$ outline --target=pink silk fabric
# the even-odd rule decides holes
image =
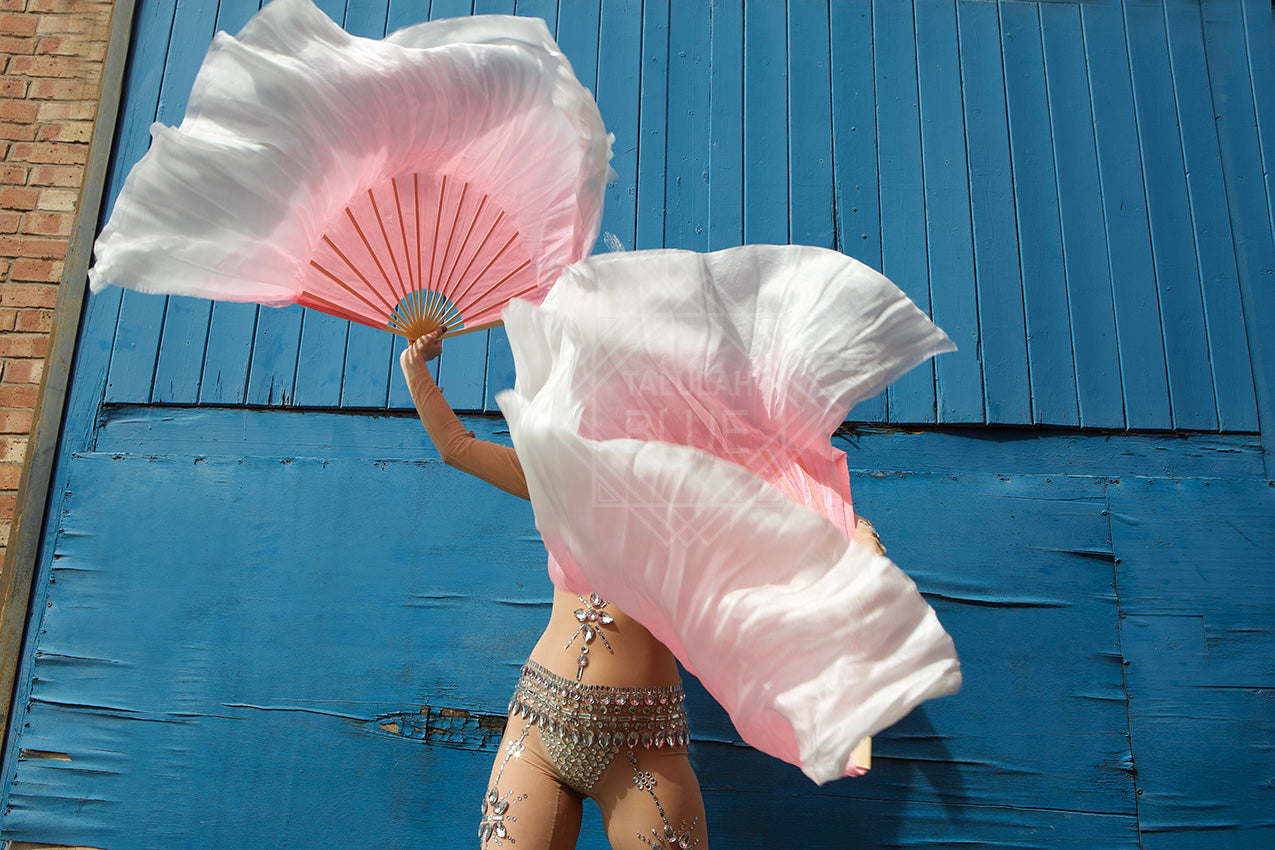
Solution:
[[[497,397],[510,425],[556,585],[571,590],[593,589],[649,628],[726,709],[745,742],[800,767],[817,783],[854,773],[851,754],[856,743],[895,722],[920,701],[955,691],[961,678],[953,643],[910,579],[870,544],[854,543],[847,466],[829,439],[852,405],[925,358],[952,347],[947,338],[886,278],[836,251],[793,246],[748,246],[705,255],[681,251],[646,251],[599,256],[569,267],[541,306],[514,301],[504,315],[517,366],[517,387]]]

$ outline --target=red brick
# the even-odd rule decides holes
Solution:
[[[29,12],[38,12],[55,13],[46,17],[65,17],[71,12],[76,11],[76,5],[84,6],[91,5],[80,0],[78,4],[73,0],[29,0],[27,7]]]
[[[31,36],[35,34],[40,19],[33,15],[21,15],[7,14],[0,16],[0,34],[22,36]]]
[[[83,169],[78,166],[39,165],[33,168],[30,173],[29,178],[30,185],[36,186],[79,187],[83,176]],[[15,180],[14,183],[25,182]]]
[[[54,284],[42,283],[7,283],[0,286],[0,304],[9,308],[53,308],[56,304],[58,287]]]
[[[12,280],[44,283],[55,282],[60,279],[63,263],[54,261],[23,258],[18,258],[13,261],[12,269],[10,274]],[[42,299],[39,304],[13,304],[6,297],[0,298],[0,302],[7,306],[50,306],[46,299]]]
[[[33,384],[38,385],[43,374],[43,361],[35,359],[21,359],[7,361],[2,378],[6,383],[15,384]]]
[[[9,185],[24,185],[29,175],[29,170],[26,166],[18,165],[4,164],[0,166],[0,184]]]
[[[84,62],[75,57],[14,55],[10,60],[8,74],[45,78],[70,79],[82,80],[86,75],[86,67]]]
[[[53,320],[54,312],[50,310],[19,310],[17,315],[15,331],[19,332],[47,334],[53,330]]]
[[[15,142],[10,157],[10,161],[55,164],[83,164],[87,158],[88,146],[84,145],[53,142]]]
[[[30,210],[35,208],[39,200],[39,190],[31,188],[9,186],[0,188],[0,208],[11,210]]]
[[[0,410],[0,433],[16,433],[21,434],[30,433],[33,422],[33,410]]]
[[[0,494],[0,516],[13,518],[16,500],[16,493]]]
[[[23,224],[23,232],[34,235],[51,236],[69,236],[72,226],[72,216],[67,213],[50,213],[34,212],[26,215]]]
[[[0,96],[8,98],[25,98],[27,91],[27,81],[14,78],[5,78],[0,81]]]
[[[97,98],[99,86],[96,80],[91,82],[81,79],[55,79],[44,78],[32,80],[28,90],[28,96],[37,99],[46,100],[88,100]]]
[[[0,331],[12,331],[16,324],[17,311],[13,309],[0,308]],[[7,261],[0,261],[0,265],[7,265]]]
[[[3,0],[0,3],[0,11],[9,12],[21,12],[26,10],[26,6],[27,0]]]
[[[33,358],[38,358],[42,359],[46,356],[48,343],[47,335],[38,333],[14,333],[0,335],[0,357]]]
[[[88,143],[91,139],[93,127],[91,122],[66,122],[48,124],[39,129],[39,138],[43,141],[54,141]]]
[[[36,134],[36,126],[31,124],[22,124],[0,123],[0,139],[21,142],[29,142],[34,141]]]
[[[36,120],[39,110],[39,104],[25,101],[13,100],[0,102],[0,120],[15,123],[31,123]]]
[[[78,197],[75,190],[55,188],[40,189],[40,195],[37,209],[54,212],[69,212],[74,211]]]
[[[24,38],[4,35],[0,35],[0,52],[12,55],[28,55],[34,53],[38,44],[37,40],[33,38]]]
[[[63,46],[66,40],[61,36],[53,36],[44,38],[39,40],[36,52],[43,54],[58,54],[67,55],[63,50]],[[69,43],[66,47],[73,49],[74,45]]]
[[[22,468],[20,463],[13,464],[0,464],[0,490],[16,491],[20,481]]]
[[[62,259],[65,255],[67,248],[66,240],[43,239],[34,237],[14,236],[0,237],[0,256],[40,258],[49,259]]]
[[[13,234],[17,232],[21,224],[22,215],[16,213],[4,212],[0,214],[0,234]]]
[[[15,408],[34,409],[37,399],[38,387],[27,385],[0,384],[0,407],[9,408]]]
[[[70,102],[54,101],[38,103],[38,121],[93,120],[96,114],[96,101],[74,101]]]
[[[28,441],[28,437],[0,437],[0,462],[7,463],[22,463],[25,457]]]

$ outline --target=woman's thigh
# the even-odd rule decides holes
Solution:
[[[519,850],[571,850],[576,846],[582,815],[582,801],[580,796],[565,786],[544,757],[536,727],[520,718],[512,717],[508,722],[483,800],[480,827],[480,847],[485,850],[513,845]]]
[[[591,794],[598,803],[612,850],[686,849],[707,850],[708,842],[704,806],[698,781],[683,748],[646,750],[641,748],[619,753]]]

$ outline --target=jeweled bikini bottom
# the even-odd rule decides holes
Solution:
[[[538,726],[544,749],[566,783],[586,796],[621,749],[684,747],[689,739],[685,707],[685,693],[680,685],[648,687],[615,687],[582,684],[555,674],[529,660],[524,666],[509,707],[511,716],[519,716]]]

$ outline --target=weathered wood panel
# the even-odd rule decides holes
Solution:
[[[1269,847],[1275,839],[1275,748],[1275,577],[1271,553],[1275,551],[1275,491],[1263,481],[1127,479],[1111,486],[1112,534],[1120,558],[1117,566],[1133,754],[1137,766],[1138,810],[1145,848],[1226,847]]]
[[[148,455],[117,451],[82,454],[71,461],[65,519],[47,578],[32,683],[21,714],[23,729],[4,832],[7,838],[120,846],[137,823],[146,825],[149,847],[237,846],[250,834],[282,847],[329,847],[335,822],[345,835],[377,835],[387,845],[466,846],[473,825],[454,813],[457,787],[481,788],[509,685],[539,629],[549,600],[541,546],[526,505],[429,459],[408,461],[187,454],[176,445],[162,451],[152,432]],[[696,763],[703,775],[716,842],[751,847],[758,839],[811,848],[845,846],[821,818],[795,824],[786,817],[757,817],[757,808],[791,797],[835,820],[864,821],[876,810],[884,826],[864,846],[931,840],[1043,843],[1065,821],[1075,842],[1133,846],[1136,829],[1104,480],[1094,478],[933,473],[856,474],[858,504],[888,530],[886,542],[935,604],[962,651],[967,685],[958,696],[927,705],[878,739],[872,775],[815,789],[788,767],[742,749],[722,711],[692,686]],[[364,417],[348,417],[333,435],[359,430]],[[162,491],[164,523],[137,521],[154,515]],[[399,430],[419,431],[410,420],[395,417]],[[1050,747],[1037,747],[1041,729],[1050,730]],[[275,453],[288,432],[273,429]]]
[[[373,37],[428,17],[490,12],[544,16],[600,106],[615,139],[617,182],[608,189],[604,227],[625,247],[719,248],[747,241],[833,245],[885,271],[954,336],[959,347],[853,411],[855,421],[1045,424],[1075,427],[1249,431],[1258,428],[1256,359],[1270,359],[1246,329],[1267,304],[1259,281],[1275,252],[1260,120],[1272,123],[1270,98],[1252,86],[1275,62],[1270,22],[1261,3],[1223,8],[1186,1],[1107,0],[1083,4],[922,0],[915,9],[877,0],[667,4],[614,0],[577,0],[564,6],[535,0],[437,0],[430,4],[330,0],[320,6],[355,33]],[[128,294],[119,309],[107,401],[397,409],[408,403],[390,379],[399,342],[321,315]],[[252,2],[175,4],[146,0],[140,14],[168,33],[168,41],[134,62],[133,121],[178,121],[198,57],[213,28],[236,29],[255,8]],[[507,343],[500,332],[454,342],[453,395],[463,409],[494,410],[492,383],[508,380]],[[142,140],[126,132],[117,153],[117,169],[126,169],[142,153]]]

